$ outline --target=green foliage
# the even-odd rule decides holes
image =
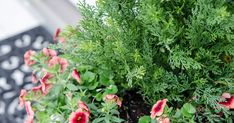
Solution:
[[[142,116],[141,118],[140,116],[138,123],[150,123],[151,119],[149,116]]]

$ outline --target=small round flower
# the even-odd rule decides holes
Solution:
[[[155,119],[156,116],[161,116],[163,113],[165,105],[166,105],[167,99],[162,99],[164,100],[160,100],[156,102],[157,103],[153,105],[155,106],[152,107],[151,113],[150,111],[151,115],[150,117],[153,119]]]
[[[78,103],[78,110],[80,110],[86,113],[89,118],[90,115],[90,111],[87,105],[83,102],[79,100]]]
[[[56,65],[59,65],[60,67],[60,72],[62,73],[66,70],[69,65],[67,60],[66,59],[55,56],[49,61],[48,67],[50,68]]]
[[[35,55],[37,53],[35,51],[29,50],[25,52],[24,57],[24,61],[27,66],[30,66],[36,63],[34,60],[31,60],[31,56]]]
[[[31,106],[31,102],[30,101],[26,101],[28,102],[25,102],[25,106],[27,114],[27,118],[25,122],[26,123],[33,123],[34,116],[34,112]]]
[[[54,75],[47,72],[46,71],[44,75],[41,79],[41,80],[43,83],[47,83],[49,79],[53,78]]]
[[[122,102],[117,95],[109,94],[104,97],[104,101],[115,101],[113,102],[117,103],[117,106],[118,104],[120,108],[122,104]]]
[[[82,110],[77,110],[79,111],[73,112],[71,113],[69,117],[69,123],[87,123],[89,119],[89,118],[86,113],[81,111]]]
[[[50,89],[52,88],[52,84],[47,83],[43,81],[39,81],[41,82],[41,90],[43,94],[43,95],[47,95],[48,94]]]
[[[27,94],[27,91],[24,89],[22,89],[20,93],[19,99],[19,103],[20,107],[23,107],[25,103],[25,98]]]
[[[44,55],[49,57],[50,59],[55,56],[57,56],[57,52],[54,50],[49,49],[47,48],[43,48],[42,51]]]
[[[64,37],[60,37],[61,29],[59,28],[58,27],[53,37],[54,42],[58,41],[57,40],[62,43],[66,42],[65,41],[65,38]]]
[[[75,69],[73,69],[72,76],[78,83],[82,83],[81,82],[80,76],[77,70]]]

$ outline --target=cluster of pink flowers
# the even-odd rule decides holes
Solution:
[[[225,99],[225,101],[223,102],[218,103],[220,104],[226,108],[229,109],[234,109],[234,96],[229,93],[223,93],[221,97]]]
[[[88,107],[84,102],[80,101],[78,101],[78,109],[74,112],[71,113],[69,117],[69,123],[87,123],[89,120],[90,115],[90,111]]]
[[[44,56],[48,57],[48,61],[46,61],[46,64],[48,64],[48,68],[51,68],[57,65],[58,65],[60,69],[60,73],[64,73],[68,66],[69,65],[67,60],[59,57],[57,56],[57,52],[53,50],[47,48],[43,48],[42,52]],[[52,84],[48,81],[50,81],[50,79],[54,77],[54,75],[48,72],[43,68],[44,74],[44,76],[40,79],[39,80],[36,76],[34,72],[32,75],[32,82],[35,83],[39,81],[40,81],[40,85],[31,89],[31,91],[35,93],[35,94],[40,93],[45,96],[46,95],[47,95],[49,91],[52,87]],[[84,102],[80,101],[78,101],[78,109],[70,114],[69,121],[71,123],[87,123],[89,120],[90,115],[90,111],[88,107]],[[19,98],[21,108],[25,105],[28,116],[27,121],[26,119],[25,123],[33,123],[34,116],[34,112],[31,106],[31,102],[26,100],[27,92],[26,90],[22,89]],[[120,108],[122,104],[122,103],[118,96],[113,94],[109,94],[104,97],[104,101],[109,102],[115,102]],[[30,50],[25,53],[25,55],[24,59],[26,65],[30,66],[36,63],[35,61],[31,59],[32,56],[36,54],[35,51]],[[81,80],[80,75],[76,68],[72,70],[71,76],[80,84],[81,84]],[[58,31],[56,35],[55,38],[58,38],[59,33]]]
[[[33,123],[34,116],[34,112],[31,106],[31,102],[30,101],[26,101],[26,99],[27,91],[23,89],[22,89],[20,93],[19,99],[20,103],[19,106],[20,104],[20,108],[21,107],[25,106],[28,118],[27,116],[27,118],[25,122],[26,123]]]
[[[149,116],[153,119],[157,118],[155,119],[160,123],[170,123],[170,119],[167,117],[163,117],[162,115],[164,111],[164,107],[166,106],[167,99],[162,99],[164,100],[160,100],[155,103],[152,108],[150,114],[151,112],[151,116]]]
[[[57,56],[57,52],[54,50],[49,49],[47,48],[43,48],[42,52],[44,56],[48,57],[48,61],[45,63],[48,63],[48,68],[50,68],[56,65],[59,65],[60,67],[60,72],[62,73],[67,69],[68,65],[69,65],[67,60],[59,57]],[[35,93],[35,94],[40,93],[45,96],[46,95],[48,94],[50,89],[52,88],[52,84],[49,81],[54,75],[48,72],[43,68],[44,74],[44,75],[40,80],[39,78],[40,84],[40,85],[31,89],[31,91]],[[28,119],[24,122],[27,123],[33,123],[34,112],[31,106],[31,102],[30,101],[26,101],[27,91],[23,89],[22,88],[19,98],[20,107],[22,107],[25,105],[26,110],[28,115]],[[30,50],[25,53],[24,58],[25,64],[29,66],[34,65],[36,62],[30,58],[36,54],[36,52],[34,51]],[[36,73],[32,73],[32,82],[34,83],[38,82],[38,80],[35,74]]]

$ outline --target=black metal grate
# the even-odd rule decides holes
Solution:
[[[31,78],[31,69],[24,65],[24,61],[23,56],[26,51],[30,49],[37,51],[40,50],[48,45],[52,40],[52,36],[42,27],[37,27],[35,28],[30,30],[22,33],[13,37],[0,41],[0,123],[22,123],[25,118],[25,113],[26,113],[24,109],[19,108],[18,103],[18,98],[20,91],[22,88],[29,89],[32,87]]]

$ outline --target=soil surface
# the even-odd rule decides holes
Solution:
[[[120,117],[126,120],[126,122],[124,123],[137,123],[139,118],[142,116],[146,115],[150,115],[151,107],[144,102],[142,97],[141,95],[136,93],[138,91],[127,91],[125,95],[123,97],[122,108],[121,106],[120,113]]]

